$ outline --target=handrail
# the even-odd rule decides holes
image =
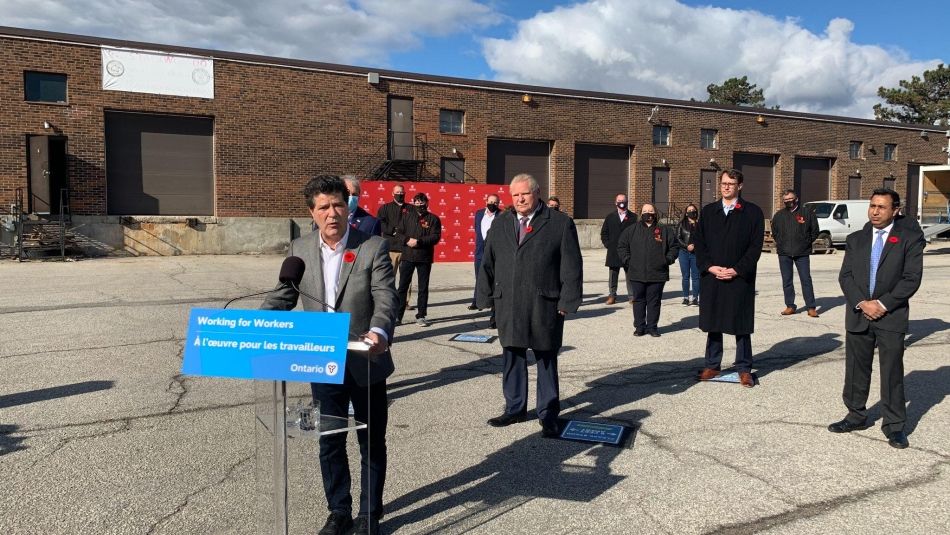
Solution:
[[[442,158],[450,158],[442,153],[434,146],[430,144],[423,138],[417,140],[425,147],[430,148],[437,154]],[[463,175],[467,176],[471,178],[473,182],[478,182],[477,178],[470,174],[463,167]],[[463,183],[465,183],[464,180],[463,178]]]

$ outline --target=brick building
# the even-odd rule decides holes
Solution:
[[[601,217],[610,210],[615,193],[627,191],[634,206],[654,200],[660,211],[676,214],[686,203],[715,200],[717,170],[737,166],[746,174],[745,196],[769,212],[778,206],[782,190],[795,187],[805,199],[866,197],[873,188],[890,184],[913,204],[918,166],[943,162],[944,132],[932,126],[881,123],[869,120],[413,74],[303,61],[0,27],[0,205],[6,210],[22,190],[25,210],[37,213],[59,213],[59,189],[69,187],[68,210],[72,223],[107,245],[163,254],[279,249],[286,240],[271,244],[233,237],[235,232],[265,232],[303,214],[299,190],[305,177],[318,173],[352,173],[389,179],[413,175],[421,179],[505,184],[514,173],[529,170],[539,178],[545,194],[558,195],[563,208],[579,219]],[[173,67],[167,81],[149,72],[147,60],[163,59]],[[164,88],[164,82],[191,75],[185,92]],[[137,248],[132,242],[157,239],[172,249]],[[207,236],[189,237],[198,220]],[[139,75],[136,87],[121,85]]]

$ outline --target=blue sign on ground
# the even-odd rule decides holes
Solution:
[[[342,384],[343,380],[350,317],[348,313],[299,312],[253,310],[191,309],[182,367],[182,374],[247,379],[260,379]]]
[[[729,373],[722,373],[711,379],[709,381],[717,382],[736,383],[740,383],[738,372],[733,372]]]
[[[574,440],[604,443],[616,445],[621,441],[625,427],[621,425],[607,424],[574,420],[570,420],[561,433],[560,438]]]

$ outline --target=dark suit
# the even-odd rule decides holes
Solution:
[[[480,267],[484,251],[485,240],[482,236],[481,229],[483,220],[487,209],[483,208],[476,211],[474,217],[475,246],[474,253],[474,265],[476,280],[476,287],[473,294],[473,304],[476,304],[478,290],[477,285],[478,274]],[[496,217],[499,213],[501,212],[496,212]]]
[[[348,352],[346,356],[346,371],[343,385],[312,384],[314,402],[319,402],[321,414],[346,418],[349,402],[353,404],[356,421],[368,422],[368,429],[357,432],[360,448],[362,473],[359,513],[382,517],[382,499],[386,468],[386,447],[385,436],[388,417],[386,379],[395,370],[391,354],[387,352],[370,358],[365,354]],[[336,299],[332,304],[337,311],[351,313],[350,338],[376,328],[386,333],[389,340],[393,339],[397,302],[392,265],[388,256],[388,247],[384,238],[368,235],[351,227],[345,248],[356,255],[352,262],[342,261]],[[346,433],[339,433],[320,437],[320,464],[329,510],[345,514],[352,513],[351,483],[346,451]],[[322,256],[318,240],[319,232],[314,232],[292,241],[287,255],[302,258],[307,267],[299,288],[303,292],[325,301]],[[298,294],[293,288],[272,292],[261,308],[276,310],[290,310],[296,307]],[[304,311],[324,311],[322,304],[302,296]]]
[[[909,301],[921,284],[924,237],[917,224],[896,219],[882,250],[877,270],[873,295],[870,291],[870,262],[875,230],[869,222],[863,229],[847,236],[845,257],[839,275],[839,283],[847,300],[846,313],[846,367],[843,399],[849,413],[846,419],[851,423],[863,424],[867,417],[866,401],[869,393],[871,371],[875,345],[879,351],[881,375],[882,427],[885,433],[902,431],[906,417],[903,377],[904,334],[908,331]],[[877,300],[888,310],[884,316],[875,321],[868,320],[857,306],[860,301]]]
[[[519,226],[517,215],[507,212],[498,214],[489,231],[479,272],[477,305],[482,309],[494,306],[500,342],[504,350],[503,388],[507,414],[524,414],[527,409],[527,348],[532,349],[537,360],[538,384],[538,418],[545,422],[555,423],[560,410],[556,358],[562,343],[564,318],[558,311],[575,312],[582,301],[582,261],[575,224],[567,215],[550,209],[541,202],[520,245],[518,240]]]
[[[625,229],[635,224],[637,220],[636,214],[628,210],[622,223],[618,211],[614,210],[604,218],[601,231],[601,241],[606,250],[605,266],[609,267],[608,294],[612,297],[616,297],[620,267],[624,267],[625,280],[629,279],[626,275],[627,267],[620,257],[617,250],[619,238]],[[631,286],[628,282],[627,286],[628,298],[633,299]]]
[[[366,234],[378,236],[381,235],[381,222],[361,207],[358,206],[352,213],[349,219],[350,226]]]

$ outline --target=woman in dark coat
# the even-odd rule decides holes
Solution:
[[[633,304],[635,336],[641,336],[648,333],[652,336],[659,337],[657,326],[660,310],[660,302],[665,282],[669,280],[669,267],[677,258],[678,246],[673,230],[659,225],[653,205],[645,204],[641,210],[640,221],[624,230],[618,241],[617,250],[621,261],[626,268],[628,278],[633,294]]]
[[[699,296],[700,278],[692,241],[692,237],[698,227],[698,207],[694,204],[690,203],[686,208],[684,215],[677,228],[677,240],[679,248],[678,262],[681,270],[683,298],[682,302],[684,306],[690,305],[699,306]],[[689,286],[692,281],[692,288]]]

